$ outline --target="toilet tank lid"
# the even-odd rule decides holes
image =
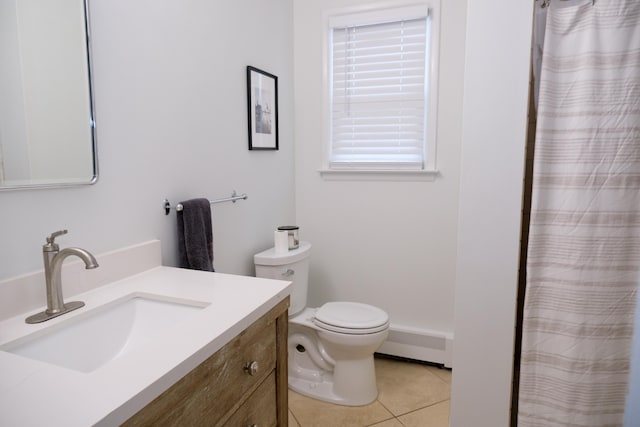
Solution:
[[[272,266],[284,265],[296,262],[307,258],[310,254],[311,245],[307,242],[301,241],[298,249],[290,250],[285,253],[276,253],[273,247],[264,251],[254,255],[254,261],[255,265]]]

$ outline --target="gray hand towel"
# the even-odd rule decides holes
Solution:
[[[210,203],[207,199],[201,198],[199,199],[193,199],[181,202],[183,210],[177,212],[178,240],[179,267],[198,270],[210,271],[214,271],[213,264],[213,243],[211,213]]]

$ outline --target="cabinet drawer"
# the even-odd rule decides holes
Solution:
[[[131,418],[123,425],[130,426],[152,425],[157,426],[214,425],[225,417],[227,413],[235,411],[249,394],[253,392],[276,367],[276,319],[271,316],[264,316],[253,324]],[[244,366],[256,362],[252,373]]]
[[[277,423],[276,396],[276,378],[273,371],[241,407],[230,417],[228,421],[224,422],[224,426],[233,427],[257,426],[262,427],[275,427]]]
[[[211,382],[215,384],[215,402],[211,404],[215,413],[219,415],[240,402],[244,396],[251,392],[276,368],[276,334],[275,321],[265,327],[257,328],[251,327],[240,335],[212,357],[212,377]],[[250,369],[252,363],[254,370]]]

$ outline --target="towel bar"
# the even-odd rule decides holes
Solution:
[[[237,195],[235,189],[230,197],[217,199],[209,200],[210,204],[214,204],[226,202],[230,201],[234,203],[238,200],[245,200],[249,197],[246,193],[240,194],[242,195]],[[168,199],[164,199],[163,207],[165,211],[165,215],[169,215],[170,211],[172,207]],[[175,207],[175,211],[182,211],[183,207],[179,202]]]

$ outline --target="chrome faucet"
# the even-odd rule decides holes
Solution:
[[[61,277],[61,269],[64,259],[73,255],[77,256],[84,261],[86,269],[93,269],[98,267],[98,263],[92,254],[85,250],[80,248],[67,248],[60,250],[59,245],[55,242],[55,238],[61,235],[67,234],[68,230],[64,230],[56,231],[46,238],[46,243],[43,247],[44,271],[46,284],[47,306],[46,310],[37,314],[28,317],[25,321],[30,324],[40,323],[61,315],[84,306],[84,302],[78,301],[69,302],[65,304],[63,300]]]

